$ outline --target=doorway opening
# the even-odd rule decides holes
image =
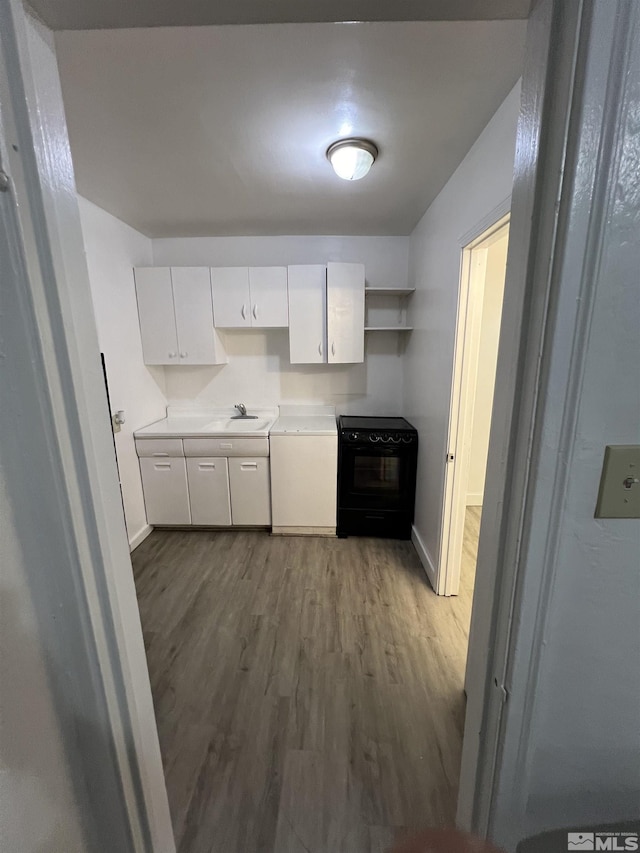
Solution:
[[[505,214],[462,248],[462,257],[448,443],[440,559],[441,591],[446,595],[462,594],[472,599],[485,483],[505,280],[509,230],[509,214]]]

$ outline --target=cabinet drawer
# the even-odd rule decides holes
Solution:
[[[136,453],[140,457],[180,457],[184,456],[183,445],[182,439],[175,438],[169,439],[155,439],[135,438]]]
[[[271,526],[271,514],[269,460],[263,457],[251,458],[229,458],[229,474],[231,497],[232,520],[234,525],[250,525]]]
[[[184,439],[184,455],[188,457],[212,457],[216,456],[233,457],[238,456],[269,457],[269,438],[194,438],[192,439]]]

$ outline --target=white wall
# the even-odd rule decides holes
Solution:
[[[26,852],[107,850],[132,851],[134,837],[149,834],[154,851],[175,852],[124,524],[119,502],[110,432],[105,420],[101,369],[52,33],[28,15],[19,1],[0,3],[0,97],[3,107],[0,147],[8,156],[11,191],[4,194],[0,224],[0,278],[2,282],[0,400],[0,794],[0,850]],[[149,817],[141,811],[143,796]]]
[[[566,160],[557,155],[542,166],[564,174],[562,199],[544,194],[539,202],[549,213],[561,210],[554,261],[531,474],[521,544],[521,564],[506,679],[509,698],[504,707],[492,819],[493,837],[510,852],[520,838],[548,829],[638,819],[640,795],[640,520],[593,518],[606,444],[640,444],[640,316],[639,271],[640,151],[640,5],[595,0],[583,24],[572,115],[587,117],[571,126]],[[574,54],[566,30],[552,33],[557,44]],[[563,103],[551,132],[564,132],[567,106]],[[546,270],[533,284],[545,288]]]
[[[112,411],[124,409],[126,422],[115,439],[129,541],[135,545],[147,527],[139,467],[132,434],[134,430],[164,416],[166,412],[165,379],[162,368],[146,367],[143,362],[133,275],[133,266],[152,264],[152,245],[149,239],[87,200],[79,198],[81,220],[100,347],[105,356]]]
[[[508,231],[488,247],[487,252],[480,335],[478,351],[476,390],[473,405],[473,417],[469,469],[467,488],[467,505],[481,506],[484,489],[496,371],[501,316],[505,279],[508,242]]]
[[[365,364],[338,366],[306,366],[289,364],[288,332],[276,329],[260,331],[222,331],[230,361],[227,365],[214,367],[165,367],[166,390],[169,403],[178,404],[194,400],[202,404],[227,404],[242,401],[250,405],[273,405],[282,402],[322,402],[335,404],[340,412],[353,411],[376,414],[398,414],[402,411],[403,343],[395,333],[366,333]],[[372,286],[407,286],[409,238],[398,237],[285,236],[281,237],[218,237],[157,239],[153,241],[153,260],[156,265],[202,265],[206,266],[316,264],[331,261],[356,261],[364,263],[367,283]]]
[[[30,591],[34,571],[49,571],[55,556],[53,542],[34,535],[33,531],[40,523],[40,512],[53,519],[52,504],[60,497],[51,493],[51,485],[40,470],[37,492],[21,503],[18,496],[21,490],[4,464],[0,464],[0,564],[0,600],[3,606],[0,621],[0,683],[0,717],[3,729],[0,739],[1,766],[0,777],[0,849],[35,853],[46,850],[82,851],[86,850],[81,813],[65,748],[65,734],[50,677],[57,670],[53,650],[44,648],[36,612]],[[22,466],[21,477],[32,479],[31,464]],[[31,428],[28,434],[44,444],[44,437]],[[25,539],[41,540],[40,546],[25,547]],[[5,459],[5,447],[0,442],[0,463]],[[13,442],[6,447],[7,454],[17,449]]]
[[[410,239],[409,283],[417,289],[410,303],[409,323],[414,327],[407,344],[404,385],[404,414],[419,430],[420,445],[416,502],[415,531],[427,557],[436,571],[439,552],[445,464],[461,254],[462,239],[511,194],[516,128],[519,106],[519,82],[505,100],[458,168],[418,224]]]

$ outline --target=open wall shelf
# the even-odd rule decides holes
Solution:
[[[383,287],[365,287],[366,300],[365,323],[365,331],[411,331],[411,327],[407,323],[407,309],[408,297],[415,292],[415,288]]]
[[[365,326],[365,331],[411,331],[413,327],[407,326],[398,325],[396,326]]]
[[[415,292],[415,288],[394,288],[372,287],[365,287],[365,295],[386,295],[403,297]]]

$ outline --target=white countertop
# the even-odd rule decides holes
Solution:
[[[167,407],[167,417],[134,431],[134,438],[184,438],[222,436],[226,437],[267,438],[271,428],[277,417],[277,409],[253,409],[248,407],[249,414],[257,415],[257,419],[233,419],[234,410],[226,409],[182,409],[178,407]]]
[[[280,409],[280,416],[271,427],[270,435],[337,435],[337,425],[335,411],[335,407],[329,406],[312,405],[306,406],[282,405]]]

